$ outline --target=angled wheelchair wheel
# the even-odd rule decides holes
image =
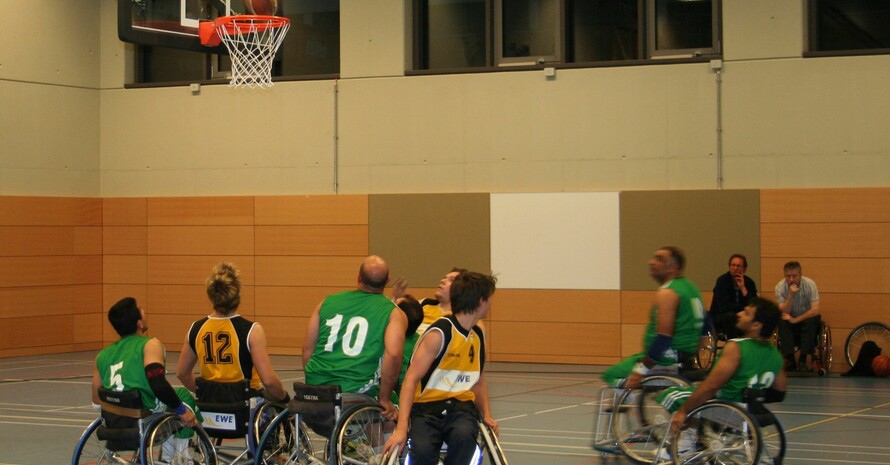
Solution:
[[[277,402],[266,402],[257,407],[253,415],[252,423],[250,430],[251,434],[249,439],[253,442],[250,445],[251,450],[256,450],[266,430],[274,419],[286,409],[284,405]]]
[[[613,411],[612,434],[621,452],[636,462],[647,464],[656,462],[658,452],[664,443],[665,435],[668,434],[671,415],[656,399],[666,388],[690,386],[688,382],[682,378],[665,375],[654,375],[644,378],[639,389],[625,390],[617,405],[617,409]]]
[[[705,370],[709,370],[712,366],[716,356],[718,340],[716,330],[712,325],[705,334],[701,336],[695,359],[696,368]]]
[[[762,452],[761,431],[755,419],[745,410],[729,402],[711,401],[690,412],[687,416],[687,422],[694,431],[695,441],[684,441],[675,437],[671,442],[670,449],[675,464],[689,465],[704,464],[720,464],[759,465]]]
[[[872,341],[885,350],[890,349],[890,327],[880,322],[868,322],[860,325],[853,329],[847,338],[845,344],[845,352],[846,360],[850,367],[854,365],[858,357],[861,348],[864,343],[868,341]]]
[[[786,450],[786,438],[783,427],[776,417],[770,411],[763,414],[754,415],[759,424],[762,448],[760,464],[767,465],[782,465]]]
[[[488,462],[482,462],[492,465],[508,465],[506,457],[496,435],[492,429],[481,420],[479,426],[480,431],[479,438],[479,448],[484,451],[484,457],[487,458]]]
[[[391,434],[395,427],[395,423],[385,418],[382,413],[383,409],[378,405],[358,405],[348,409],[342,414],[335,427],[332,440],[330,445],[333,462],[339,465],[375,465],[381,463],[385,440]]]
[[[85,430],[75,447],[72,459],[72,465],[82,465],[93,464],[97,465],[126,464],[139,464],[138,450],[112,450],[108,448],[105,440],[99,440],[97,431],[103,423],[102,418],[96,418]]]
[[[161,465],[174,464],[203,465],[216,465],[217,461],[216,451],[211,440],[201,426],[194,428],[189,428],[185,426],[177,415],[167,413],[160,416],[146,425],[141,457],[143,465]]]
[[[289,411],[283,410],[266,427],[257,449],[256,460],[256,465],[295,465],[316,464],[320,465],[327,462],[316,457],[312,441],[309,435],[308,427],[301,421],[298,428],[296,428],[295,417]],[[299,435],[299,442],[295,441],[295,435]],[[300,431],[295,434],[295,428]],[[299,443],[299,449],[295,446]]]
[[[814,362],[814,368],[818,375],[822,376],[830,373],[830,371],[833,359],[831,331],[829,326],[823,322],[819,332],[815,351],[816,355]]]

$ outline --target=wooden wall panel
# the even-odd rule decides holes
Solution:
[[[801,264],[803,275],[812,278],[816,283],[820,292],[870,293],[878,293],[883,294],[890,293],[890,258],[880,259],[840,258],[809,258],[799,260]],[[794,258],[785,257],[781,258],[763,258],[765,282],[763,287],[765,292],[774,290],[775,284],[783,278],[783,265]]]
[[[561,356],[562,355],[586,355],[604,357],[619,357],[620,337],[619,324],[583,324],[567,322],[514,322],[494,321],[490,329],[491,333],[489,337],[490,354],[528,354]],[[542,335],[551,335],[543,338]]]
[[[136,284],[127,284],[105,283],[102,287],[102,298],[101,309],[99,309],[103,316],[107,314],[108,309],[118,301],[125,297],[132,297],[136,299],[138,304],[142,305],[147,303],[147,287],[144,283]]]
[[[255,198],[255,225],[368,225],[368,195],[334,195],[332,196],[264,196]]]
[[[198,319],[206,315],[196,318],[191,315],[163,314],[154,314],[145,316],[149,326],[149,331],[148,335],[158,337],[164,344],[168,351],[180,351],[182,347],[187,332],[193,322]]]
[[[890,258],[890,223],[765,223],[761,226],[762,252],[763,257],[797,257],[801,260],[810,257],[833,258]]]
[[[644,324],[624,324],[621,328],[621,357],[625,358],[638,353],[642,352],[645,329],[646,325]]]
[[[71,286],[73,296],[72,305],[75,313],[81,314],[98,313],[102,313],[103,293],[103,288],[102,284],[96,283],[97,284],[75,285]]]
[[[103,275],[104,283],[109,284],[145,284],[147,277],[147,258],[143,255],[105,255],[103,258]]]
[[[146,208],[148,225],[174,225],[178,226],[189,225],[254,225],[254,197],[171,197],[169,198],[148,198]]]
[[[103,253],[107,255],[145,255],[147,252],[147,228],[144,226],[105,226],[103,229],[102,241]]]
[[[302,355],[302,344],[305,339],[308,317],[277,317],[267,316],[256,320],[261,323],[267,335],[267,345],[271,353],[289,355]]]
[[[8,257],[0,257],[0,282],[6,287],[60,286],[74,284],[94,284],[101,283],[102,277],[102,256],[77,256],[69,255],[64,256]]]
[[[256,255],[301,255],[324,256],[368,256],[368,229],[367,225],[288,225],[284,226],[256,226]]]
[[[827,323],[833,328],[841,329],[842,328],[851,329],[860,324],[867,321],[881,321],[890,325],[890,294],[829,293],[820,292],[820,309],[825,317]]]
[[[256,281],[257,285],[286,286],[309,286],[322,287],[326,286],[347,287],[356,287],[359,268],[364,257],[324,257],[302,256],[256,256]]]
[[[213,311],[211,303],[206,293],[205,284],[184,284],[174,285],[170,284],[160,285],[146,285],[147,294],[146,305],[146,311],[153,313],[167,314],[182,313],[197,318],[209,315]]]
[[[72,302],[74,297],[73,286],[43,286],[37,287],[0,288],[0,319],[21,317],[29,315],[56,315],[73,313],[67,305],[60,305],[60,303]]]
[[[491,319],[496,322],[502,321],[531,322],[544,320],[553,322],[558,321],[584,323],[620,323],[620,291],[543,290],[499,289],[495,292],[491,314]]]
[[[253,285],[256,274],[254,268],[254,256],[246,256],[226,255],[220,256],[168,256],[148,255],[147,260],[147,284],[203,284],[215,265],[223,261],[231,262],[239,269],[242,285]]]
[[[90,313],[88,314],[79,314],[75,316],[74,323],[74,342],[80,344],[102,343],[103,339],[103,328],[107,320],[102,313]]]
[[[252,226],[207,225],[209,226],[148,226],[147,231],[147,255],[232,255],[249,256],[254,254],[254,230]]]
[[[73,327],[74,329],[76,318],[74,314],[68,315],[31,315],[4,319],[4,323],[0,328],[0,350],[6,349],[32,347],[38,348],[40,347],[70,344],[75,341]]]
[[[257,286],[255,290],[256,294],[256,312],[257,318],[276,317],[308,317],[314,309],[327,295],[356,288],[354,286],[349,288],[280,286]]]
[[[145,226],[147,223],[147,199],[143,198],[107,198],[103,200],[103,226]]]
[[[649,291],[624,291],[620,292],[621,318],[621,324],[644,324],[648,322],[651,308],[654,301],[655,289]]]
[[[51,225],[62,226],[97,226],[102,224],[102,200],[89,198],[41,197],[12,197],[0,196],[0,225],[43,226]]]
[[[0,226],[0,256],[48,256],[71,255],[98,255],[102,253],[101,240],[101,227],[95,226]]]
[[[810,222],[827,223],[890,222],[890,188],[858,188],[856,189],[781,189],[760,191],[761,206],[760,219],[761,223],[799,223]]]

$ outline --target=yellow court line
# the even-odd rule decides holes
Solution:
[[[821,420],[808,424],[802,425],[798,427],[790,429],[785,431],[786,434],[789,433],[828,422],[838,420],[846,417],[863,413],[868,411],[885,407],[890,406],[890,402],[888,402],[883,404],[863,409],[834,417]]]

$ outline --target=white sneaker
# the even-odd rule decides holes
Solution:
[[[166,463],[173,464],[187,464],[191,459],[191,454],[189,448],[189,438],[178,438],[170,436],[162,445],[162,449],[161,460]]]

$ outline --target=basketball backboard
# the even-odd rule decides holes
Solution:
[[[217,47],[206,47],[201,45],[198,34],[198,25],[200,20],[212,20],[218,17],[244,13],[243,0],[118,0],[118,30],[120,41],[144,45],[167,47],[202,52],[214,52]],[[225,48],[220,46],[220,52],[224,53]]]

